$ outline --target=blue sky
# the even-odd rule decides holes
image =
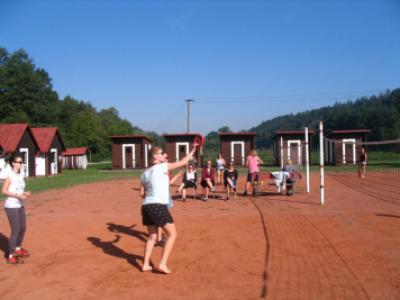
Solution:
[[[54,88],[61,98],[67,95],[90,103],[99,109],[115,106],[123,117],[145,130],[173,133],[186,131],[186,99],[194,99],[192,110],[192,131],[206,134],[225,125],[236,131],[249,128],[279,115],[294,113],[333,104],[337,101],[346,101],[400,87],[400,0],[335,0],[227,1],[223,0],[203,1],[180,1],[64,0],[0,0],[0,46],[11,52],[23,47],[39,67],[43,68],[52,76]]]

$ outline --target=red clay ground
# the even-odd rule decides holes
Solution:
[[[0,299],[192,299],[301,299],[400,299],[400,199],[396,202],[385,202],[353,190],[329,176],[326,180],[326,205],[319,206],[318,179],[317,174],[311,181],[313,188],[310,195],[299,193],[292,197],[264,193],[255,199],[239,197],[232,201],[211,200],[207,203],[201,201],[175,202],[173,212],[179,235],[169,265],[174,274],[140,273],[146,231],[141,224],[140,211],[141,200],[137,194],[138,180],[123,180],[84,185],[66,189],[35,194],[27,203],[28,229],[24,245],[33,254],[23,265],[11,266],[3,262],[0,266]],[[0,250],[6,251],[9,228],[5,213],[0,211]],[[152,256],[156,265],[160,258],[160,248]]]

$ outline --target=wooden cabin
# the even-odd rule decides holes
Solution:
[[[294,130],[290,131],[282,130],[278,130],[275,135],[274,140],[273,148],[274,156],[274,161],[275,165],[282,167],[287,164],[288,160],[291,160],[294,165],[304,165],[306,157],[305,154],[305,130]],[[308,131],[309,151],[309,162],[311,165],[311,137],[314,133],[313,129]]]
[[[77,148],[68,148],[62,153],[63,167],[65,169],[81,169],[85,170],[87,168],[88,164],[88,160],[87,156],[88,152],[88,148],[86,147],[81,147]]]
[[[28,124],[22,123],[16,124],[0,124],[0,143],[3,149],[3,156],[5,155],[10,156],[15,153],[21,154],[23,156],[24,164],[24,168],[23,168],[25,175],[30,177],[36,175],[35,158],[39,150],[38,144],[37,143]]]
[[[369,129],[354,129],[350,130],[332,130],[329,136],[330,139],[326,140],[325,139],[324,150],[325,163],[330,164],[336,165],[341,164],[343,165],[348,164],[354,164],[358,163],[359,158],[359,154],[362,146],[361,143],[367,141],[367,135],[372,131]]]
[[[255,140],[256,132],[241,132],[239,133],[219,133],[220,141],[220,152],[227,163],[229,162],[233,162],[237,165],[245,165],[246,161],[246,157],[250,154],[251,149],[255,149]]]
[[[4,179],[6,175],[5,174],[7,162],[6,161],[6,155],[3,147],[0,143],[0,179]]]
[[[151,163],[149,159],[152,142],[152,140],[147,137],[143,135],[118,135],[114,136],[111,136],[112,142],[112,169],[136,169],[147,168]]]
[[[201,135],[196,133],[181,133],[179,134],[165,134],[163,135],[165,139],[166,143],[164,149],[168,156],[169,162],[175,162],[180,160],[190,153],[190,151],[193,147],[194,140],[196,136]],[[195,167],[200,167],[202,164],[202,148],[201,146],[200,151],[196,151],[194,156],[195,162]]]
[[[62,173],[63,167],[62,158],[62,154],[66,149],[59,133],[58,129],[54,127],[48,127],[46,128],[31,128],[34,137],[39,147],[39,151],[35,159],[36,163],[36,176],[52,175]]]

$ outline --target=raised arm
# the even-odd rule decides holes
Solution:
[[[194,144],[194,148],[192,149],[190,153],[181,160],[177,162],[169,163],[168,164],[168,170],[172,170],[183,167],[184,166],[190,161],[194,154],[195,153],[197,144]]]
[[[184,171],[182,170],[180,171],[171,179],[169,183],[170,183],[171,186],[179,177],[184,176]]]

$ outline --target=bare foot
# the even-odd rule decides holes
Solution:
[[[167,266],[161,266],[161,264],[158,268],[158,272],[159,271],[162,273],[166,274],[170,274],[171,273],[171,269],[170,271]]]
[[[153,269],[152,266],[143,266],[142,268],[142,272],[151,271]]]

